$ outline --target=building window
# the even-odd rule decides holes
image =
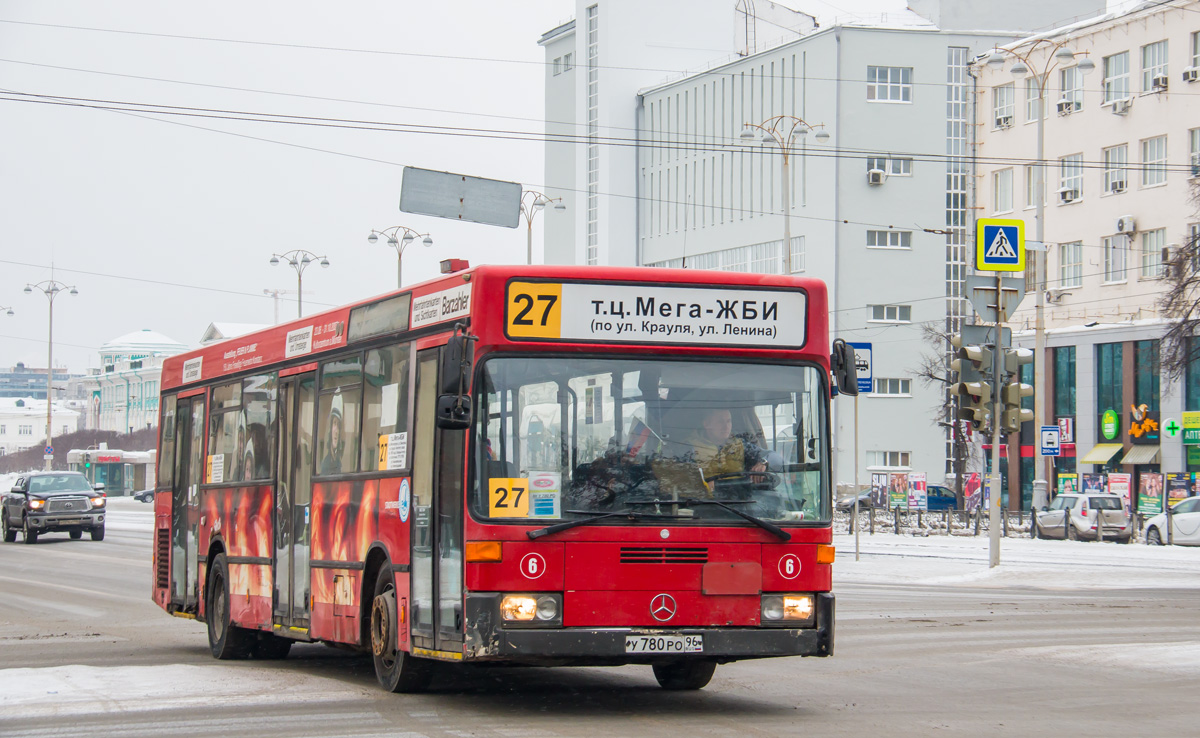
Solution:
[[[1191,177],[1200,177],[1200,128],[1189,129],[1190,176]]]
[[[556,57],[552,63],[552,76],[559,76],[562,72],[562,57]]]
[[[1163,135],[1141,141],[1142,171],[1142,186],[1154,186],[1166,183],[1167,167],[1167,137]]]
[[[1124,144],[1108,148],[1103,150],[1104,164],[1104,192],[1108,194],[1118,193],[1124,191],[1128,185],[1126,168],[1127,162],[1127,145]]]
[[[1054,414],[1059,417],[1067,417],[1074,416],[1076,412],[1076,346],[1071,346],[1054,348]]]
[[[1012,169],[1010,168],[993,172],[994,212],[998,213],[1011,211],[1013,209],[1012,196]]]
[[[1166,89],[1165,79],[1168,73],[1168,43],[1165,39],[1158,42],[1146,45],[1141,48],[1142,56],[1142,92],[1149,92],[1159,89]],[[1154,85],[1156,80],[1160,81],[1162,84],[1158,86]]]
[[[1032,122],[1036,121],[1040,98],[1040,94],[1037,77],[1031,76],[1026,78],[1025,83],[1025,122]],[[1043,111],[1043,118],[1045,118],[1047,111]]]
[[[1134,367],[1135,387],[1134,403],[1139,406],[1144,404],[1149,412],[1158,412],[1160,408],[1160,366],[1159,362],[1160,350],[1159,340],[1138,340],[1134,344],[1134,355],[1135,363]]]
[[[8,432],[6,430],[6,425],[0,424],[0,435],[4,435]]]
[[[1123,343],[1106,343],[1096,345],[1097,365],[1096,369],[1097,391],[1097,401],[1096,412],[1100,416],[1105,410],[1110,409],[1120,412],[1123,406]],[[1101,424],[1097,423],[1098,433]]]
[[[1193,337],[1188,340],[1188,347],[1190,354],[1193,358],[1187,363],[1184,380],[1185,386],[1185,410],[1192,412],[1200,411],[1200,360],[1198,352],[1200,348],[1197,344],[1200,338]]]
[[[1191,33],[1191,59],[1190,66],[1195,67],[1200,67],[1200,31]]]
[[[901,470],[910,469],[911,452],[905,451],[867,451],[867,464],[869,468],[882,469],[896,469]]]
[[[911,322],[911,306],[905,305],[870,305],[868,309],[869,320],[873,322],[906,323]]]
[[[563,72],[567,72],[573,70],[573,53],[567,53],[562,57],[563,67]]]
[[[598,264],[598,221],[599,151],[598,130],[598,6],[592,4],[586,10],[587,88],[586,130],[588,138],[586,153],[587,161],[586,226],[585,262],[588,266]]]
[[[1059,191],[1060,203],[1068,203],[1081,199],[1083,195],[1083,159],[1082,154],[1077,154],[1060,158],[1060,186]]]
[[[911,249],[912,232],[908,231],[884,230],[867,230],[867,248],[894,249]]]
[[[1060,71],[1060,83],[1062,94],[1061,102],[1068,102],[1067,111],[1060,110],[1060,112],[1077,111],[1082,109],[1083,93],[1083,75],[1076,67],[1069,67]]]
[[[895,67],[867,66],[867,100],[879,102],[897,102],[910,103],[912,99],[912,67]]]
[[[64,435],[70,432],[69,430],[69,426],[64,424],[61,428],[61,435]]]
[[[1115,101],[1125,99],[1130,96],[1129,79],[1129,57],[1128,52],[1123,52],[1110,56],[1104,57],[1103,62],[1104,79],[1103,84],[1103,104],[1110,104]]]
[[[1014,106],[1014,83],[1003,84],[993,88],[993,106],[994,128],[1007,128],[1013,124]]]
[[[792,239],[790,252],[791,258],[791,273],[805,272],[806,268],[805,257],[806,253],[805,248],[805,236],[794,236]]]
[[[1144,279],[1152,279],[1161,277],[1163,272],[1162,267],[1162,251],[1166,243],[1166,228],[1155,229],[1141,233],[1142,244],[1140,277]]]
[[[31,436],[33,432],[31,425],[20,425],[18,431],[18,435],[25,436]]]
[[[1077,288],[1082,286],[1082,241],[1073,242],[1060,244],[1059,249],[1060,277],[1059,284],[1060,288]]]
[[[1036,166],[1028,165],[1023,167],[1024,171],[1025,187],[1025,207],[1030,208],[1034,208],[1037,204],[1038,170]],[[1043,191],[1043,201],[1045,201],[1044,193]]]
[[[894,395],[911,396],[911,379],[907,378],[874,378],[874,394],[881,395]]]
[[[1126,280],[1126,249],[1127,239],[1124,235],[1104,237],[1102,241],[1104,256],[1104,283],[1122,282]]]
[[[912,158],[893,158],[888,160],[888,169],[886,170],[890,176],[911,176],[912,170]]]

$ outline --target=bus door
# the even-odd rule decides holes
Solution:
[[[412,492],[414,500],[411,563],[411,629],[414,646],[461,653],[463,644],[463,472],[465,431],[441,430],[435,426],[438,380],[439,347],[419,351],[417,358],[415,433]]]
[[[315,376],[310,372],[280,379],[277,484],[275,492],[274,622],[285,627],[307,628],[309,624],[310,585],[309,554],[310,533],[311,477],[313,466],[313,427],[315,400]]]
[[[205,423],[205,395],[179,399],[177,406],[177,424],[175,456],[176,470],[172,492],[172,580],[171,603],[184,610],[194,610],[198,604],[198,570],[197,533],[199,513],[199,487],[204,475],[203,438]]]

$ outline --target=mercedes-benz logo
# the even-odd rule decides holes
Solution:
[[[650,606],[651,615],[657,620],[661,622],[669,621],[675,616],[677,609],[676,602],[673,597],[668,594],[663,593],[655,596],[652,600]]]

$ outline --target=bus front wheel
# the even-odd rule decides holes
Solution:
[[[668,690],[699,690],[706,686],[714,675],[716,663],[712,661],[685,661],[683,662],[673,662],[653,665],[653,673],[661,687]]]
[[[398,648],[398,628],[397,603],[393,573],[390,566],[384,566],[380,571],[375,585],[370,617],[371,646],[375,670],[379,683],[389,692],[404,693],[421,691],[427,687],[430,677],[431,665],[428,660],[414,657]]]
[[[214,657],[221,660],[234,659],[244,659],[249,656],[254,642],[254,633],[232,624],[231,615],[228,571],[225,554],[220,552],[214,559],[208,578],[208,592],[206,612],[207,628],[211,651]]]

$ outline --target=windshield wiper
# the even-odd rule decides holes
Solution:
[[[652,500],[631,502],[628,504],[676,504],[685,507],[690,507],[698,505],[713,505],[724,509],[760,527],[774,535],[784,542],[790,541],[791,535],[786,531],[767,521],[739,510],[731,506],[735,504],[748,504],[754,502],[750,500],[705,500],[689,498],[679,500]]]
[[[528,538],[535,540],[544,536],[614,517],[628,517],[632,522],[645,517],[663,518],[680,516],[661,515],[657,514],[649,515],[626,509],[555,524],[539,529],[527,532]],[[583,511],[565,511],[579,514]]]

